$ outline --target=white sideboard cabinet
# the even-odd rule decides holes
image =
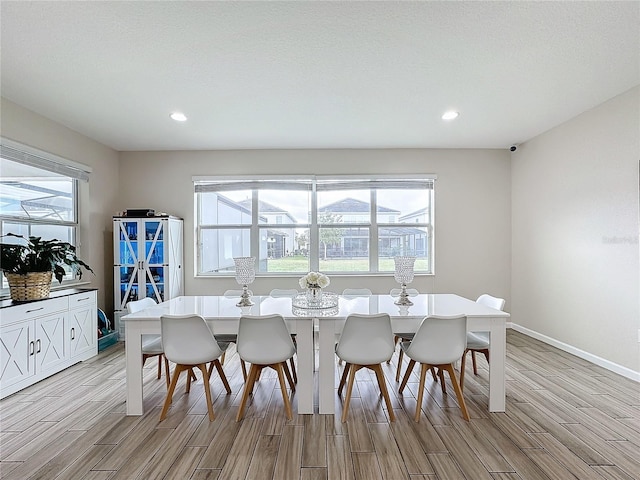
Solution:
[[[48,299],[25,303],[15,303],[4,300],[0,305],[0,398],[3,398],[56,373],[74,364],[92,357],[97,354],[97,295],[95,290],[71,289],[53,292]]]

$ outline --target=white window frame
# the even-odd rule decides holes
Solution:
[[[339,223],[340,228],[367,228],[369,232],[369,271],[353,271],[327,272],[333,275],[393,275],[393,271],[379,271],[379,259],[378,236],[379,229],[391,227],[402,228],[424,228],[427,232],[426,240],[428,251],[428,270],[416,270],[416,275],[434,275],[434,265],[435,247],[434,243],[435,183],[437,175],[341,175],[251,176],[192,176],[194,187],[194,210],[195,228],[194,257],[195,261],[194,270],[196,277],[225,277],[234,275],[233,270],[210,272],[201,272],[201,259],[202,233],[204,229],[244,229],[250,232],[250,255],[259,258],[259,230],[268,226],[279,228],[309,228],[309,269],[318,272],[320,263],[319,244],[319,232],[317,200],[318,189],[329,189],[324,182],[333,182],[342,183],[342,189],[348,189],[350,185],[368,187],[371,193],[370,206],[370,220],[366,223]],[[258,199],[257,190],[252,190],[252,224],[201,225],[201,206],[199,194],[206,185],[247,184],[262,182],[286,183],[297,180],[310,183],[310,223],[298,224],[270,224],[258,223]],[[420,222],[392,223],[377,220],[377,189],[406,187],[422,185],[429,191],[429,222]],[[256,276],[298,276],[300,272],[274,272],[256,271]]]
[[[28,146],[12,140],[0,137],[0,155],[5,159],[45,171],[59,174],[71,179],[73,183],[72,192],[73,220],[57,220],[53,218],[46,219],[12,215],[0,211],[0,233],[4,234],[10,232],[5,230],[5,223],[22,225],[26,231],[25,236],[31,235],[33,227],[42,226],[56,226],[67,227],[71,229],[71,242],[76,248],[78,256],[82,258],[80,235],[81,227],[81,217],[80,198],[87,198],[88,182],[92,169],[87,166],[53,154]],[[63,279],[62,285],[55,281],[51,288],[66,287],[79,283],[71,271]],[[0,291],[0,297],[6,297],[9,293],[8,285],[3,275]]]

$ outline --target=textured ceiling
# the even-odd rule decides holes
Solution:
[[[252,148],[502,148],[525,141],[640,83],[640,2],[177,2],[57,2],[1,1],[1,96],[118,150],[235,149]],[[453,122],[443,122],[439,116],[447,109],[457,109],[462,115]],[[178,109],[190,118],[186,123],[175,123],[168,114]]]

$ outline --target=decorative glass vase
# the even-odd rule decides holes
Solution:
[[[321,304],[322,299],[322,288],[318,285],[309,285],[306,291],[307,302],[311,305]]]
[[[414,264],[417,257],[409,256],[394,256],[395,269],[394,276],[396,281],[401,284],[401,289],[399,297],[394,303],[400,306],[410,306],[414,303],[410,301],[405,287],[414,280]]]
[[[237,283],[243,287],[243,291],[239,301],[236,305],[239,307],[249,307],[255,304],[250,300],[251,294],[247,287],[255,280],[255,257],[234,257],[235,269],[235,275]]]

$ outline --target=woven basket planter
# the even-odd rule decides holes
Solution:
[[[4,272],[10,287],[10,295],[12,300],[19,302],[37,300],[49,297],[52,278],[52,271],[46,272],[35,272],[24,274],[16,274]]]

